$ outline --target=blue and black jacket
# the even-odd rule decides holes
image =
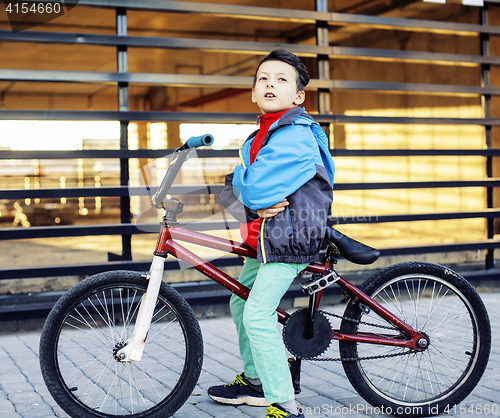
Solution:
[[[258,218],[256,210],[267,208],[287,198],[289,205],[275,217],[263,219],[260,228],[257,261],[264,263],[271,262],[304,263],[319,261],[319,250],[325,234],[326,223],[333,197],[334,166],[328,147],[328,138],[318,124],[301,107],[293,107],[270,127],[255,161],[250,166],[250,148],[257,131],[250,135],[240,150],[241,164],[235,167],[232,173],[226,176],[225,187],[220,196],[221,203],[238,221],[248,223]]]

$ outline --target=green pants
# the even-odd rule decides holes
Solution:
[[[247,259],[241,273],[239,282],[251,289],[247,302],[233,294],[230,303],[231,311],[238,333],[240,353],[243,361],[243,370],[246,377],[261,379],[266,400],[270,403],[280,403],[294,399],[294,391],[285,348],[281,335],[277,328],[277,316],[276,309],[281,299],[298,273],[302,271],[308,264],[276,263],[262,264],[253,259]]]

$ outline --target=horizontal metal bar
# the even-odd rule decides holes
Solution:
[[[129,196],[129,188],[126,186],[116,186],[114,187],[104,187],[100,188],[90,187],[75,188],[41,189],[4,189],[1,193],[2,199],[14,199],[37,198],[57,198],[64,197],[68,198],[83,197],[92,197],[97,196],[116,197]],[[138,188],[140,195],[147,195],[144,188],[144,192]],[[151,188],[151,194],[156,191],[157,187]]]
[[[0,240],[24,239],[43,238],[86,236],[115,235],[144,233],[139,230],[135,224],[115,224],[113,225],[91,225],[69,226],[65,225],[61,226],[47,226],[23,228],[6,228],[0,229]],[[153,223],[147,228],[154,228]]]
[[[414,117],[398,117],[376,116],[364,116],[335,114],[313,114],[314,119],[318,122],[323,123],[346,124],[406,124],[439,125],[468,125],[491,126],[500,126],[500,118],[450,118]]]
[[[353,149],[339,149],[337,148],[330,151],[333,157],[394,157],[431,156],[493,156],[500,156],[500,148],[480,149],[365,149],[361,150]]]
[[[335,90],[364,90],[373,91],[400,92],[426,94],[435,94],[468,95],[480,95],[485,94],[495,96],[500,94],[500,87],[488,87],[468,85],[454,85],[422,83],[381,82],[371,81],[343,80],[311,80],[310,87]]]
[[[29,321],[46,318],[56,301],[63,295],[64,291],[52,291],[54,292],[33,293],[22,295],[11,295],[4,297],[0,307],[0,321]],[[227,306],[230,299],[231,293],[214,282],[205,280],[196,282],[180,283],[170,283],[196,311],[201,314],[206,311],[207,300],[210,306],[219,305]],[[472,270],[458,271],[466,280],[472,283],[496,280],[500,273],[500,269],[481,270]],[[296,298],[304,295],[299,285],[293,283],[284,296],[284,299]],[[343,291],[338,287],[328,287],[323,295],[323,301],[327,296],[336,295],[337,301]],[[342,275],[354,284],[362,282],[363,276],[350,278],[351,274],[347,273]]]
[[[451,188],[474,187],[500,187],[500,178],[487,178],[489,179],[477,180],[463,180],[441,181],[400,182],[377,182],[369,183],[365,182],[339,183],[334,184],[334,190],[364,190],[393,189],[411,189],[434,188]]]
[[[461,23],[457,22],[447,22],[427,20],[373,16],[344,13],[331,13],[328,22],[333,25],[335,24],[346,25],[356,25],[375,29],[398,30],[433,33],[440,34],[447,34],[467,36],[473,36],[477,34],[481,34],[500,35],[500,28],[497,26]]]
[[[102,272],[116,270],[128,270],[146,272],[150,269],[151,262],[144,262],[123,261],[119,262],[113,262],[98,264],[90,264],[76,265],[26,268],[12,269],[6,269],[0,270],[0,280],[27,278],[52,277],[57,276],[86,276],[96,274]],[[224,267],[240,265],[241,259],[234,257],[221,257],[210,262],[217,267]],[[175,260],[165,260],[165,270],[179,270],[179,262]]]
[[[150,262],[138,262],[125,261],[121,262],[114,262],[99,264],[43,267],[12,269],[6,269],[0,270],[0,280],[7,280],[12,279],[60,276],[89,275],[105,271],[118,270],[148,271],[150,266]],[[482,242],[421,246],[413,247],[401,247],[381,249],[381,256],[387,256],[447,252],[472,251],[500,248],[500,241],[489,240]],[[221,257],[210,262],[217,267],[222,267],[240,265],[242,261],[236,257]],[[175,270],[179,268],[177,260],[166,260],[165,265],[165,270]]]
[[[88,111],[66,110],[52,111],[48,110],[0,109],[0,120],[88,120],[95,121],[100,120],[123,121],[190,122],[226,122],[243,123],[247,122],[256,123],[256,113],[219,112],[187,112],[153,111]]]
[[[482,211],[456,212],[427,213],[415,214],[404,214],[382,215],[377,214],[373,215],[369,213],[365,214],[341,216],[332,216],[328,218],[328,224],[332,226],[344,224],[367,224],[378,223],[401,222],[413,222],[418,221],[441,220],[464,219],[482,218],[491,219],[500,218],[500,209],[486,209]]]
[[[256,113],[218,112],[190,112],[168,111],[89,111],[67,110],[37,110],[15,109],[0,109],[0,120],[87,120],[136,121],[177,122],[204,122],[239,123],[256,123]],[[468,125],[491,126],[500,126],[500,118],[430,118],[396,117],[356,116],[321,114],[313,114],[314,119],[321,123],[348,124],[413,124],[436,125]]]
[[[73,71],[43,70],[0,69],[0,80],[17,82],[98,83],[119,83],[160,85],[210,87],[245,88],[251,88],[253,78],[248,76],[206,75],[180,74],[136,73]],[[332,80],[312,79],[309,84],[308,89],[353,90],[359,90],[414,93],[423,94],[482,95],[500,96],[500,87],[465,85],[390,82],[347,80]]]
[[[156,192],[158,186],[151,186],[149,190],[144,187],[115,186],[113,187],[103,187],[97,188],[93,187],[71,188],[21,189],[6,189],[2,190],[1,195],[2,199],[46,198],[57,198],[64,197],[69,198],[102,196],[111,197],[134,196],[150,196]],[[221,185],[208,185],[178,186],[171,186],[171,195],[180,195],[219,194],[225,186]]]
[[[119,159],[142,158],[163,158],[169,156],[173,153],[174,149],[153,150],[147,149],[140,149],[136,150],[68,150],[32,151],[2,151],[0,154],[0,160],[31,160],[35,159],[39,160],[58,159]],[[500,156],[500,148],[480,149],[364,149],[360,150],[356,149],[341,149],[337,148],[330,151],[333,157],[376,157],[441,156]],[[197,158],[223,158],[238,157],[238,150],[234,149],[220,150],[205,149],[196,151]]]
[[[87,225],[44,226],[25,228],[0,228],[0,240],[24,239],[81,236],[120,235],[125,234],[129,235],[155,233],[159,232],[161,226],[157,223],[152,224],[143,224],[138,226],[134,224]],[[408,214],[380,215],[373,216],[369,215],[329,217],[328,222],[330,226],[345,224],[363,224],[397,222],[405,222],[439,220],[484,218],[491,219],[500,218],[500,209],[487,209],[483,211]],[[187,223],[180,224],[185,228],[200,231],[207,231],[229,228],[238,229],[240,224],[236,221],[222,222],[214,221]]]
[[[134,224],[89,225],[44,226],[25,228],[4,228],[0,229],[0,240],[46,238],[84,236],[119,235],[130,235],[156,233],[160,231],[160,223],[154,223],[152,224],[142,224],[138,226]],[[181,226],[187,229],[199,231],[206,231],[222,229],[226,229],[226,227],[237,229],[240,224],[236,221],[223,222],[205,221],[207,222],[181,223]]]
[[[468,281],[472,283],[478,282],[491,281],[497,281],[500,276],[500,269],[496,268],[491,269],[469,270],[460,271],[459,269],[459,273]]]
[[[125,8],[131,10],[140,10],[169,12],[203,14],[218,15],[230,18],[240,18],[264,20],[293,21],[304,23],[313,23],[317,20],[329,20],[329,13],[325,12],[318,12],[306,10],[300,10],[236,5],[179,1],[147,0],[141,0],[141,2],[137,2],[133,0],[79,0],[79,5],[86,6],[92,6],[114,8]]]
[[[440,22],[428,20],[397,18],[339,13],[317,12],[316,11],[235,5],[177,1],[151,0],[142,0],[138,2],[134,0],[79,0],[79,5],[129,9],[186,13],[195,13],[219,15],[230,18],[240,18],[266,20],[293,21],[304,23],[314,23],[318,21],[324,21],[336,25],[356,25],[382,29],[396,29],[410,31],[423,31],[435,33],[444,33],[466,35],[474,35],[479,33],[500,34],[500,28],[494,26],[449,22]]]
[[[333,46],[329,54],[330,58],[338,59],[339,58],[369,59],[410,62],[426,63],[436,65],[453,65],[460,64],[468,66],[474,66],[480,64],[500,65],[500,57],[494,56],[489,56],[465,54],[439,53],[435,52],[415,51],[356,47]]]
[[[416,254],[439,253],[465,251],[474,251],[500,248],[500,241],[489,240],[483,242],[465,243],[443,244],[419,246],[415,247],[403,247],[380,249],[381,256],[408,255]]]
[[[116,187],[105,187],[97,188],[91,187],[56,189],[6,189],[2,190],[2,199],[9,199],[42,198],[54,198],[67,197],[65,198],[104,196],[110,197],[133,196],[146,196],[151,195],[156,192],[157,187],[152,187],[148,190],[144,187],[114,186]],[[488,178],[479,180],[424,181],[418,182],[367,182],[335,183],[333,188],[338,191],[355,190],[403,189],[442,188],[490,187],[500,187],[500,178]],[[192,186],[172,186],[171,195],[206,194],[214,194],[218,195],[223,189],[224,185],[196,185]]]
[[[163,158],[169,156],[174,152],[174,149],[150,150],[152,149],[139,149],[137,150],[62,150],[38,151],[6,151],[2,150],[0,154],[0,160],[9,160],[13,159],[20,160],[29,160],[36,159],[40,160],[51,159],[116,159],[147,158],[152,159]],[[219,158],[238,157],[238,150],[223,150],[199,149],[195,152],[198,158]]]
[[[210,51],[225,51],[260,54],[278,48],[282,48],[303,56],[326,55],[334,59],[343,58],[353,58],[425,63],[441,65],[461,64],[467,66],[483,64],[500,65],[500,57],[465,54],[458,54],[400,50],[336,46],[325,46],[298,44],[225,40],[189,38],[167,37],[122,36],[99,34],[24,31],[13,33],[7,30],[0,30],[0,40],[23,42],[55,43],[85,45],[120,46],[146,48],[191,49]]]
[[[182,74],[140,73],[136,73],[77,71],[43,70],[0,69],[0,80],[20,82],[41,82],[74,83],[139,83],[159,85],[190,86],[227,87],[240,88],[251,88],[253,78],[248,76],[206,75]]]
[[[121,46],[141,48],[192,49],[210,51],[236,52],[258,54],[267,54],[272,49],[283,48],[302,56],[334,55],[333,49],[328,46],[266,42],[241,41],[210,39],[168,37],[136,36],[123,36],[99,34],[56,32],[46,32],[30,31],[13,33],[7,30],[0,30],[0,40],[23,42],[52,43],[73,44],[82,45]]]

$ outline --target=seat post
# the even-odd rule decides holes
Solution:
[[[316,309],[316,301],[317,293],[312,293],[310,296],[309,301],[308,312],[308,316],[304,332],[304,336],[307,340],[308,339],[312,338],[314,333],[314,317]]]

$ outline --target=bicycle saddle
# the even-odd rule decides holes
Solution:
[[[349,261],[358,264],[370,264],[376,261],[380,255],[380,251],[355,240],[345,235],[331,227],[327,227],[326,233],[325,237],[335,245],[343,257]]]

